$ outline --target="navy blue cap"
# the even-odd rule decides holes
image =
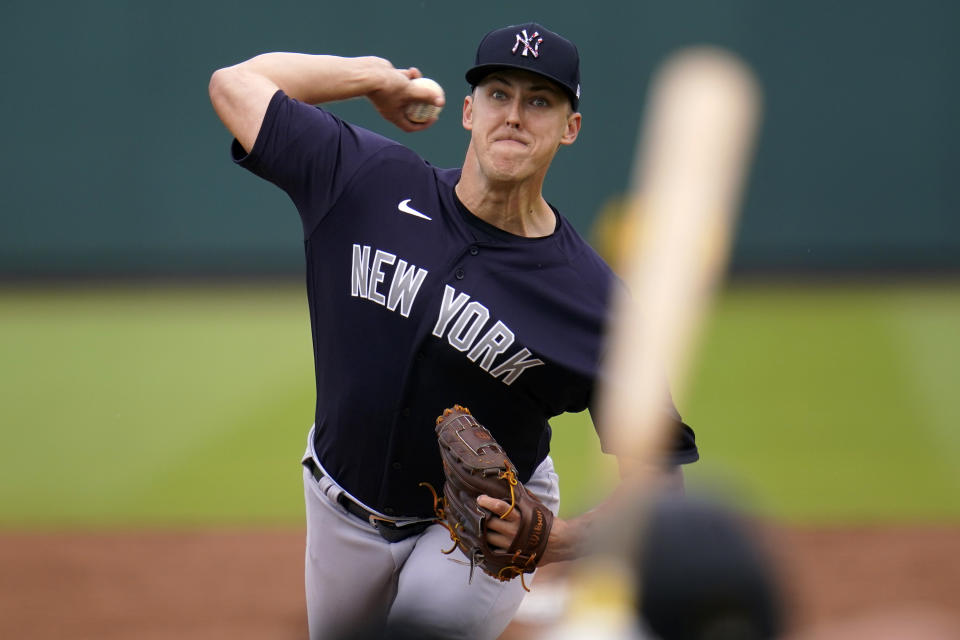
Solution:
[[[485,76],[496,70],[505,68],[522,69],[545,77],[559,84],[568,96],[575,112],[578,108],[580,96],[579,54],[576,47],[572,42],[536,23],[532,22],[498,29],[490,32],[481,40],[476,53],[475,65],[466,72],[466,79],[471,86],[479,84]]]

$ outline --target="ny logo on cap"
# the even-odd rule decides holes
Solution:
[[[516,54],[521,44],[523,45],[523,49],[520,55],[526,57],[530,53],[535,58],[539,58],[539,47],[544,39],[538,37],[539,33],[535,31],[529,38],[525,28],[521,32],[516,34],[516,41],[512,49],[512,53]]]

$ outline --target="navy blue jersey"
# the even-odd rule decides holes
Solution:
[[[317,389],[315,447],[321,464],[341,486],[371,507],[390,515],[430,516],[433,502],[419,482],[442,486],[443,476],[433,428],[437,416],[455,403],[467,406],[502,444],[525,482],[549,451],[549,418],[564,412],[578,412],[590,407],[610,297],[616,279],[609,268],[558,212],[555,232],[544,238],[522,238],[488,225],[465,209],[453,192],[461,171],[435,168],[404,146],[277,92],[271,101],[257,139],[249,155],[235,142],[234,160],[287,192],[299,211],[304,229],[308,298],[313,338]],[[698,458],[692,431],[678,420],[676,463]]]

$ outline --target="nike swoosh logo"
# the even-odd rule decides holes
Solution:
[[[406,199],[398,203],[398,210],[402,212],[422,218],[426,220],[430,221],[433,219],[428,216],[417,210],[409,206],[410,199]]]

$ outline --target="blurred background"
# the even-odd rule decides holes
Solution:
[[[947,1],[845,3],[744,0],[672,2],[573,2],[484,3],[482,10],[462,2],[178,2],[98,2],[82,5],[55,0],[45,3],[5,2],[8,33],[0,46],[7,65],[2,115],[8,124],[2,168],[4,216],[0,233],[0,269],[5,276],[300,274],[298,223],[281,192],[238,171],[229,161],[226,136],[205,95],[210,72],[265,51],[286,50],[347,55],[378,54],[401,66],[416,66],[445,86],[450,106],[437,125],[423,134],[403,134],[379,119],[365,101],[341,105],[337,113],[402,140],[438,166],[459,166],[467,138],[459,123],[458,106],[467,89],[463,76],[481,36],[491,28],[535,18],[577,42],[582,54],[584,128],[576,148],[560,154],[546,193],[585,234],[605,202],[625,189],[650,72],[676,46],[707,42],[731,48],[755,67],[766,92],[766,120],[738,239],[735,263],[737,270],[821,272],[955,269],[960,261],[960,187],[957,182],[960,128],[955,117],[960,88],[953,80],[960,47],[955,35],[959,8]]]
[[[910,526],[960,522],[960,393],[960,157],[958,4],[941,0],[853,2],[740,0],[673,2],[441,2],[437,0],[378,2],[209,1],[38,3],[6,0],[0,54],[5,62],[0,121],[6,123],[0,175],[0,527],[9,532],[195,527],[302,527],[302,503],[298,466],[314,402],[300,223],[284,193],[231,164],[228,135],[211,108],[205,90],[212,71],[269,50],[384,56],[398,66],[416,66],[445,87],[448,105],[435,127],[415,135],[394,130],[363,99],[329,106],[338,115],[404,142],[437,166],[459,166],[468,138],[458,119],[466,69],[484,32],[533,19],[577,42],[582,58],[584,126],[576,145],[558,154],[544,193],[601,252],[609,250],[614,206],[627,187],[650,74],[671,50],[704,42],[729,48],[755,68],[765,93],[764,118],[735,242],[730,277],[708,322],[693,381],[677,401],[697,433],[703,460],[688,470],[691,487],[723,494],[763,520],[792,527]],[[597,483],[613,483],[616,472],[598,452],[586,414],[557,419],[553,451],[563,479],[566,516],[593,506]]]

